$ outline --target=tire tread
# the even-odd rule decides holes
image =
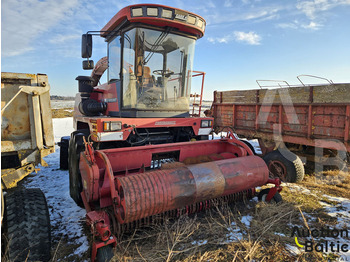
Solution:
[[[18,190],[10,194],[6,195],[7,227],[8,239],[8,256],[10,261],[37,261],[49,261],[50,257],[51,241],[51,233],[49,213],[47,207],[46,198],[40,189],[36,188],[28,188],[30,189]]]

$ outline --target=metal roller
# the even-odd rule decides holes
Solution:
[[[116,211],[117,219],[120,224],[128,223],[168,211],[178,209],[189,206],[209,200],[226,196],[265,184],[267,182],[269,173],[266,164],[260,157],[254,156],[248,156],[231,159],[227,159],[180,167],[173,169],[157,170],[150,172],[115,177],[115,181],[116,187],[120,200],[116,207]]]

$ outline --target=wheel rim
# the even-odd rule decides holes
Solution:
[[[277,177],[280,178],[281,181],[286,181],[287,175],[287,169],[285,165],[281,162],[277,160],[272,160],[271,162],[270,160],[268,167],[270,173],[270,177],[272,174],[273,178]]]

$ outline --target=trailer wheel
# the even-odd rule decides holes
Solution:
[[[108,262],[113,258],[114,254],[112,245],[110,245],[102,247],[97,250],[96,261],[99,262]]]
[[[81,207],[84,207],[83,203],[80,192],[81,193],[83,188],[79,166],[80,153],[84,150],[83,139],[84,136],[87,137],[88,130],[82,130],[80,131],[76,131],[72,133],[69,143],[68,166],[69,164],[69,179],[70,195],[77,205]]]
[[[258,196],[258,200],[260,201],[267,202],[266,199],[266,198],[268,194],[270,189],[268,188],[266,189],[264,189],[259,192]],[[282,197],[279,192],[276,192],[275,194],[269,202],[274,201],[272,202],[278,203],[282,201]]]
[[[303,164],[300,158],[296,155],[288,150],[280,149],[281,150],[276,150],[266,154],[263,158],[267,165],[271,175],[274,177],[277,177],[281,179],[281,181],[294,183],[302,181],[305,173]]]
[[[65,137],[61,137],[61,140],[59,144],[60,148],[60,169],[64,170],[68,170],[68,155],[69,143],[70,137],[68,136],[63,136]]]
[[[50,219],[45,196],[39,188],[28,188],[30,189],[19,190],[5,196],[7,218],[6,219],[8,239],[8,253],[9,261],[49,261],[50,257],[51,242]]]

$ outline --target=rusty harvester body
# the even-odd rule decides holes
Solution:
[[[201,110],[189,114],[191,85],[191,77],[200,75],[204,78],[204,72],[192,71],[193,57],[195,41],[204,35],[205,20],[196,14],[170,7],[159,5],[148,4],[128,6],[119,11],[100,32],[93,31],[83,35],[82,42],[82,57],[88,59],[83,62],[83,69],[93,69],[91,76],[78,76],[79,87],[74,114],[74,125],[76,130],[70,136],[61,138],[61,168],[69,168],[70,184],[70,195],[78,205],[84,206],[87,212],[87,222],[94,236],[91,259],[105,261],[113,256],[112,246],[116,245],[116,235],[132,226],[141,226],[160,221],[165,217],[174,217],[201,211],[224,202],[232,202],[244,196],[255,196],[255,187],[270,183],[275,184],[266,197],[269,201],[281,189],[279,180],[269,179],[269,171],[264,161],[253,153],[249,146],[233,137],[215,140],[207,140],[213,128],[214,119],[210,117],[200,117]],[[108,57],[103,58],[94,65],[91,59],[93,33],[105,38],[108,45]],[[101,75],[108,69],[107,83],[98,86]],[[202,82],[202,93],[198,96],[201,104],[203,92]]]

